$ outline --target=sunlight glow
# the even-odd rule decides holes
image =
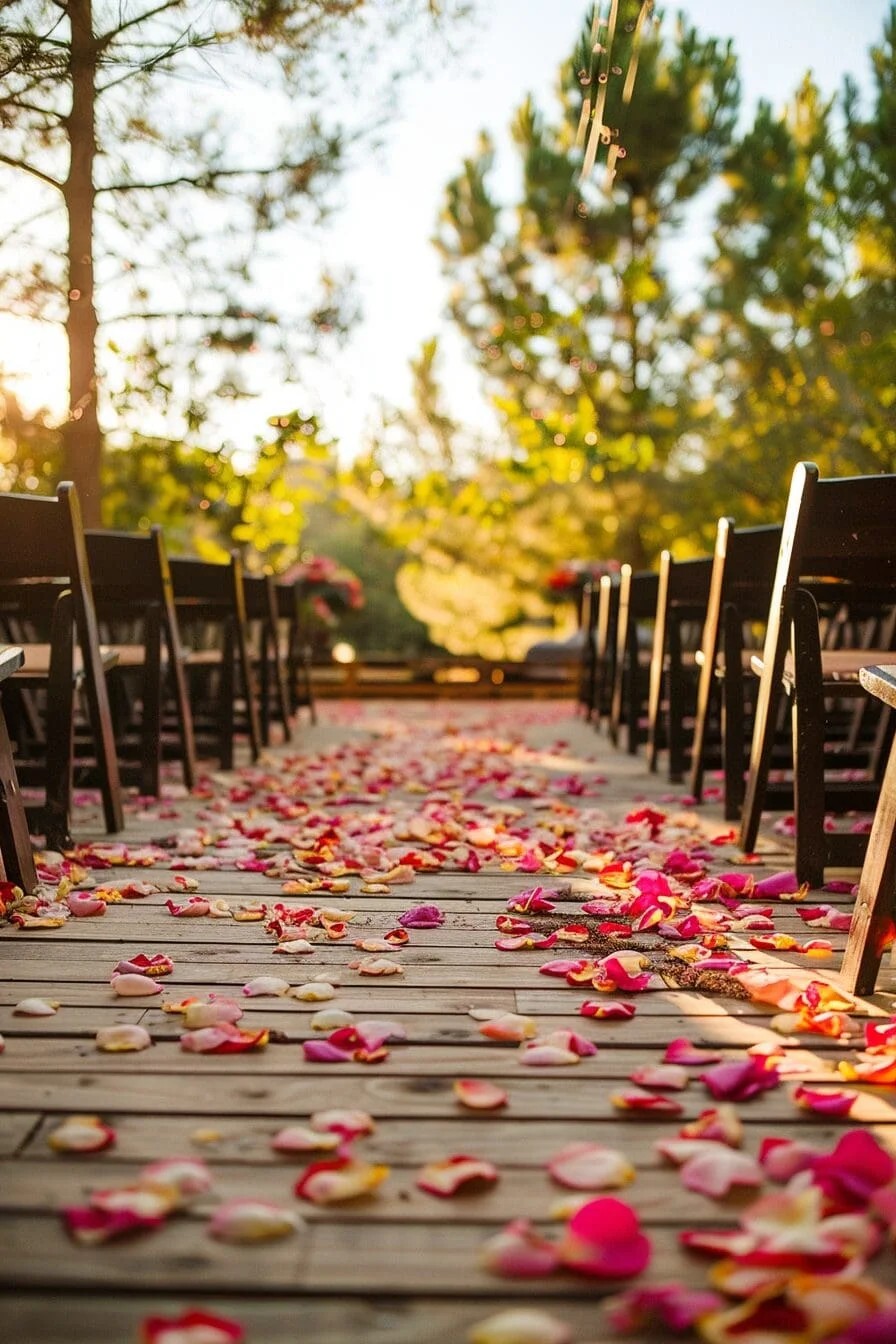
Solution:
[[[68,379],[66,344],[63,329],[58,325],[0,314],[0,374],[5,385],[26,412],[32,413],[42,409],[48,411],[55,417],[62,417],[66,412]]]

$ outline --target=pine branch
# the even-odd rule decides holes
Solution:
[[[97,194],[110,193],[124,194],[139,191],[152,191],[184,186],[189,186],[208,191],[213,191],[218,180],[250,177],[267,179],[283,173],[311,172],[319,159],[316,155],[307,160],[281,163],[264,168],[251,167],[210,169],[194,176],[185,173],[171,178],[152,182],[133,183],[123,182],[96,187]]]
[[[183,0],[163,0],[155,8],[142,12],[123,22],[97,40],[97,46],[98,52],[103,53],[126,31],[132,27],[139,26],[152,19],[172,9],[183,8]]]
[[[220,44],[220,38],[216,35],[208,35],[201,37],[188,36],[186,40],[179,40],[154,56],[143,60],[138,60],[120,75],[97,87],[97,97],[101,97],[110,90],[119,86],[136,77],[146,75],[161,68],[176,57],[186,51],[195,51]],[[123,63],[123,57],[119,57],[114,63],[120,67]]]
[[[29,174],[45,184],[53,187],[59,191],[63,191],[63,183],[26,162],[0,153],[0,163]]]

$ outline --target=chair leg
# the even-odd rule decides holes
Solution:
[[[724,668],[721,711],[722,757],[724,780],[724,818],[728,821],[738,821],[742,814],[744,799],[744,778],[745,690],[742,654],[743,648],[743,635],[740,620],[734,608],[729,605],[724,610],[722,631]]]
[[[685,705],[686,694],[681,642],[681,625],[674,615],[669,619],[669,667],[667,677],[668,691],[667,734],[669,758],[669,779],[671,783],[680,783],[684,778],[686,759]]]
[[[162,642],[161,615],[157,606],[153,605],[146,610],[145,622],[143,683],[142,694],[140,791],[147,796],[158,796],[160,791],[162,707]]]
[[[72,848],[71,822],[74,745],[74,704],[75,692],[73,676],[74,644],[74,606],[72,594],[66,591],[58,598],[53,611],[51,631],[51,654],[47,693],[46,736],[46,780],[43,826],[48,849],[63,850]]]
[[[28,894],[38,888],[38,882],[26,816],[18,784],[13,757],[4,714],[0,707],[0,853],[6,878]]]
[[[856,902],[840,973],[842,984],[851,992],[862,994],[873,993],[883,951],[891,939],[896,919],[896,746],[890,754],[870,835]]]
[[[222,769],[229,770],[233,768],[234,760],[234,743],[235,721],[234,703],[235,687],[235,640],[234,621],[231,617],[226,623],[224,634],[224,643],[220,673],[218,703],[219,761]]]
[[[235,637],[235,650],[239,666],[242,688],[246,704],[246,713],[251,761],[255,762],[260,758],[262,741],[259,714],[259,699],[245,627],[242,622],[236,622]]]
[[[817,887],[823,885],[827,848],[824,826],[825,806],[824,763],[825,709],[821,686],[821,655],[818,637],[818,611],[814,599],[806,590],[798,589],[794,595],[792,648],[795,673],[792,709],[794,804],[796,835],[796,874],[799,881]]]
[[[115,833],[124,829],[124,816],[117,753],[108,696],[105,670],[102,665],[96,631],[90,631],[87,618],[81,608],[76,617],[79,639],[84,668],[84,688],[98,771],[105,824],[108,833]]]
[[[286,670],[279,646],[277,626],[274,624],[268,627],[268,636],[275,684],[273,690],[276,700],[277,714],[282,724],[285,744],[291,742],[292,738],[288,680]]]
[[[165,623],[165,631],[171,687],[175,703],[175,711],[179,735],[181,763],[184,784],[189,790],[195,786],[198,770],[195,736],[189,691],[187,670],[184,662],[182,646],[173,621],[169,617]]]

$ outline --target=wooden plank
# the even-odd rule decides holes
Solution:
[[[41,1287],[126,1288],[136,1281],[146,1289],[188,1291],[198,1281],[206,1291],[258,1292],[260,1269],[267,1292],[370,1295],[388,1284],[391,1297],[416,1296],[423,1280],[429,1292],[466,1300],[507,1293],[507,1283],[478,1267],[484,1229],[466,1224],[425,1224],[425,1238],[417,1223],[377,1223],[375,1236],[363,1235],[364,1218],[310,1224],[299,1234],[253,1248],[226,1245],[207,1236],[187,1218],[174,1218],[156,1233],[113,1242],[94,1250],[72,1247],[57,1218],[33,1213],[7,1216],[0,1225],[0,1286],[17,1288]],[[514,1297],[590,1300],[618,1289],[617,1285],[563,1272],[543,1280],[514,1280]],[[693,1286],[705,1284],[705,1266],[679,1249],[672,1227],[656,1237],[650,1272],[638,1282],[676,1279]],[[883,1259],[874,1274],[885,1283],[896,1283],[896,1266]]]
[[[405,987],[400,977],[390,977],[368,984],[339,986],[337,998],[330,1003],[360,1015],[392,1015],[397,1012],[425,1012],[437,1007],[446,1012],[466,1013],[474,1006],[513,1010],[516,1004],[513,989],[479,989],[475,992],[447,987]],[[0,1001],[11,1008],[23,998],[34,996],[47,997],[62,1004],[63,1008],[95,1005],[109,1008],[121,1005],[104,982],[100,988],[90,983],[57,981],[30,980],[14,982],[0,990]],[[228,985],[223,978],[207,978],[204,983],[166,981],[165,997],[179,1000],[192,996],[206,997],[211,989],[219,989],[239,998],[243,978]],[[256,1006],[263,1002],[268,1013],[299,1012],[311,1013],[326,1005],[302,1003],[296,999],[279,999],[255,1000]],[[150,1010],[157,997],[130,1000],[132,1005]],[[263,973],[278,974],[278,967],[274,966]],[[295,985],[302,982],[293,977]]]
[[[607,1020],[597,1023],[577,1016],[579,998],[570,998],[567,1014],[540,1013],[536,1019],[540,1033],[572,1028],[578,1030],[600,1047],[631,1049],[656,1048],[657,1020],[647,1017],[637,1017],[628,1021]],[[711,1013],[707,1026],[702,1018],[665,1016],[662,1029],[669,1039],[685,1036],[700,1042],[723,1042],[727,1047],[741,1042],[780,1041],[780,1034],[769,1032],[767,1016],[757,1014],[741,1015],[733,1025],[721,1015]],[[494,1049],[495,1045],[479,1032],[479,1024],[466,1013],[436,1015],[420,1013],[402,1022],[408,1033],[408,1042],[414,1044],[444,1044],[470,1046],[480,1049]],[[276,1019],[276,1030],[292,1041],[318,1038],[321,1034],[310,1029],[311,1011],[299,1013],[281,1012]],[[177,1040],[181,1032],[178,1016],[150,1009],[141,1021],[156,1041]],[[270,1023],[270,1012],[260,1007],[245,1013],[239,1025],[253,1030]],[[813,1036],[811,1049],[844,1051],[843,1043]],[[395,1044],[395,1051],[403,1048],[403,1044]],[[341,1004],[341,996],[333,1002]]]
[[[72,920],[58,932],[0,932],[0,1028],[8,1039],[0,1070],[0,1206],[0,1272],[6,1285],[4,1322],[22,1343],[137,1338],[139,1319],[156,1311],[177,1315],[186,1302],[221,1304],[248,1326],[250,1344],[291,1344],[300,1336],[318,1343],[462,1344],[472,1322],[525,1296],[570,1322],[576,1339],[601,1337],[594,1296],[617,1287],[566,1276],[512,1285],[481,1273],[476,1260],[483,1237],[514,1214],[545,1218],[558,1193],[543,1165],[568,1142],[591,1139],[623,1150],[639,1171],[625,1193],[657,1235],[657,1258],[647,1277],[705,1284],[705,1265],[680,1256],[673,1236],[679,1223],[726,1223],[738,1210],[682,1191],[677,1175],[658,1161],[653,1144],[682,1123],[617,1113],[609,1099],[638,1064],[658,1061],[666,1041],[680,1034],[738,1057],[757,1040],[781,1040],[769,1030],[770,1008],[673,989],[636,996],[633,1021],[598,1023],[577,1016],[586,993],[538,974],[545,959],[580,954],[576,947],[516,955],[496,951],[494,922],[510,896],[536,885],[568,888],[557,913],[571,922],[601,885],[581,871],[564,881],[492,868],[477,874],[442,870],[378,896],[359,893],[310,895],[308,903],[356,910],[350,938],[297,960],[276,955],[260,923],[170,919],[163,894],[111,907],[102,920]],[[383,1066],[307,1066],[298,1047],[318,1006],[279,999],[254,1000],[242,1024],[272,1026],[283,1042],[246,1056],[198,1057],[178,1049],[179,1020],[160,1013],[157,999],[117,1000],[107,986],[112,965],[138,950],[170,952],[177,968],[164,987],[165,997],[204,996],[211,989],[237,994],[250,976],[272,973],[296,984],[325,973],[340,983],[332,1005],[362,1016],[397,1018],[411,1034]],[[377,1130],[356,1151],[394,1167],[377,1197],[351,1206],[307,1211],[310,1227],[298,1237],[265,1247],[224,1247],[208,1238],[203,1221],[218,1199],[250,1194],[300,1207],[290,1191],[301,1164],[275,1156],[269,1142],[277,1129],[328,1107],[363,1107],[377,1118]],[[369,708],[359,724],[323,723],[291,751],[242,776],[216,775],[219,803],[197,797],[138,811],[128,822],[129,845],[170,838],[175,830],[196,825],[223,839],[233,822],[263,822],[267,790],[292,789],[323,744],[359,743],[366,763],[350,744],[342,763],[346,803],[310,779],[302,794],[317,812],[406,815],[423,809],[424,797],[404,790],[365,798],[358,780],[379,749],[367,729],[392,715]],[[596,825],[625,816],[636,792],[673,814],[682,798],[644,775],[642,762],[614,757],[585,768],[605,770],[612,784],[580,799],[555,796],[549,777],[581,771],[586,757],[607,752],[587,726],[552,712],[550,723],[533,714],[492,758],[534,784],[542,798],[499,802],[485,789],[475,799],[482,819],[505,816],[510,824]],[[146,1161],[190,1151],[208,1159],[215,1177],[215,1195],[154,1234],[94,1249],[73,1246],[61,1231],[57,1205],[128,1181]],[[793,1135],[828,1149],[848,1129],[865,1123],[896,1152],[896,1089],[863,1089],[852,1117],[840,1124],[796,1110],[788,1083],[740,1107],[748,1152],[770,1133]],[[599,1055],[572,1068],[535,1071],[520,1065],[518,1052],[479,1037],[470,1006],[522,1011],[536,1017],[540,1030],[572,1026],[597,1043]],[[447,913],[441,929],[412,932],[409,947],[394,953],[405,975],[376,981],[347,970],[355,938],[382,934],[404,909],[431,900]],[[502,1177],[496,1189],[443,1203],[413,1185],[418,1165],[453,1152],[474,1152],[497,1163]],[[95,1157],[67,1157],[50,1151],[46,1137],[64,1114],[99,1113],[117,1128],[116,1146]],[[282,900],[281,881],[231,869],[195,872],[202,894],[237,902]],[[98,1025],[113,1020],[140,1020],[157,1039],[142,1055],[102,1055],[91,1040]],[[501,1079],[511,1101],[501,1113],[472,1113],[457,1104],[451,1083],[462,1075]],[[804,984],[837,964],[845,935],[830,936],[838,955],[824,963],[756,953],[741,934],[731,944]],[[833,1067],[845,1046],[813,1036],[787,1052],[815,1077],[839,1086]],[[503,731],[500,704],[456,709],[469,754]],[[102,884],[171,877],[171,851],[153,868],[96,870],[90,877]],[[729,829],[709,809],[681,814],[682,836],[711,838]],[[63,1001],[53,1019],[19,1019],[9,1009],[32,994]],[[426,705],[400,708],[410,734],[439,732]],[[792,904],[775,904],[777,930],[811,938]],[[712,1103],[702,1085],[694,1081],[679,1098],[689,1119]],[[755,876],[791,865],[785,848],[775,840]],[[852,897],[826,893],[811,897],[848,910]],[[718,869],[738,867],[734,850],[718,850]],[[402,748],[390,727],[382,741],[391,757]],[[246,801],[226,801],[233,785],[247,786]],[[870,1011],[889,1014],[889,1001],[878,995]],[[105,840],[94,808],[93,835]]]
[[[312,1088],[307,1076],[251,1075],[247,1072],[205,1072],[188,1087],[180,1074],[132,1072],[123,1065],[120,1074],[107,1076],[61,1073],[51,1078],[32,1072],[9,1073],[0,1100],[0,1109],[41,1111],[57,1115],[92,1112],[114,1120],[123,1115],[159,1115],[209,1117],[274,1117],[297,1123],[313,1110],[341,1107],[363,1108],[377,1119],[444,1116],[446,1104],[453,1108],[452,1074],[391,1075],[369,1069],[363,1075],[344,1066],[318,1067]],[[596,1086],[594,1077],[566,1077],[559,1097],[557,1070],[534,1078],[506,1075],[466,1069],[453,1076],[500,1076],[510,1098],[510,1113],[519,1121],[557,1119],[559,1109],[570,1124],[586,1118],[596,1124],[619,1118],[608,1098],[613,1089]],[[740,1107],[742,1116],[757,1123],[793,1124],[805,1135],[807,1120],[793,1105],[787,1086],[754,1098]],[[861,1094],[850,1118],[857,1123],[889,1123],[896,1120],[896,1088],[856,1088]],[[704,1089],[690,1088],[679,1096],[684,1108],[682,1121],[693,1119],[710,1103]],[[631,1113],[627,1118],[635,1129],[641,1122]],[[836,1081],[830,1072],[824,1073],[828,1082]]]
[[[505,1160],[498,1163],[500,1178],[493,1187],[446,1200],[421,1191],[414,1184],[419,1167],[394,1165],[375,1196],[360,1203],[319,1207],[293,1199],[293,1186],[306,1164],[281,1162],[264,1165],[213,1165],[214,1187],[208,1194],[190,1204],[182,1216],[205,1223],[220,1202],[235,1198],[257,1198],[299,1209],[307,1221],[397,1222],[502,1225],[524,1210],[533,1218],[549,1219],[552,1205],[570,1194],[551,1180],[545,1169],[511,1165]],[[42,1213],[52,1215],[65,1205],[86,1203],[92,1191],[136,1183],[141,1169],[137,1163],[80,1160],[54,1163],[51,1180],[45,1162],[0,1162],[0,1209],[5,1217],[12,1213]],[[653,1164],[625,1188],[624,1199],[654,1226],[709,1225],[735,1220],[743,1201],[737,1200],[714,1202],[681,1188],[670,1201],[670,1172]],[[444,1155],[444,1146],[430,1150],[430,1160]]]
[[[87,1007],[63,1007],[52,1017],[29,1017],[14,1014],[10,1007],[0,1007],[0,1031],[7,1040],[17,1037],[95,1035],[99,1028],[120,1023],[140,1023],[147,1013],[145,1007],[124,1007],[119,1000],[119,1005],[98,1004]],[[52,989],[48,987],[47,993],[52,993]]]
[[[33,1113],[0,1112],[0,1158],[8,1158],[26,1147],[40,1129],[41,1116]]]
[[[569,1143],[596,1139],[623,1152],[640,1170],[660,1164],[653,1145],[670,1134],[669,1119],[642,1117],[636,1122],[621,1116],[602,1119],[598,1134],[591,1116],[572,1118],[527,1118],[522,1124],[515,1103],[498,1113],[471,1113],[445,1096],[438,1115],[420,1115],[410,1118],[387,1116],[363,1142],[363,1153],[371,1160],[404,1165],[421,1164],[448,1150],[474,1154],[498,1164],[540,1166]],[[219,1116],[213,1120],[198,1115],[116,1115],[116,1144],[96,1159],[106,1172],[105,1184],[117,1182],[120,1163],[148,1163],[165,1154],[193,1154],[204,1157],[217,1172],[224,1164],[261,1165],[285,1161],[272,1153],[271,1140],[285,1122],[277,1117]],[[30,1133],[22,1153],[30,1161],[69,1162],[80,1172],[83,1158],[63,1159],[48,1146],[47,1137],[59,1123],[58,1116],[47,1117]],[[831,1123],[818,1118],[809,1127],[809,1140],[821,1149],[830,1149],[841,1133],[854,1126],[852,1119]],[[767,1112],[741,1107],[746,1136],[743,1147],[755,1152],[768,1127]],[[896,1111],[889,1121],[875,1122],[874,1135],[896,1153]],[[306,1098],[308,1110],[316,1103]],[[286,1161],[287,1172],[295,1165]]]
[[[418,1296],[397,1298],[387,1294],[387,1284],[362,1297],[341,1297],[326,1299],[304,1294],[234,1297],[191,1289],[189,1303],[215,1314],[242,1322],[250,1344],[295,1344],[298,1339],[324,1344],[457,1344],[466,1339],[472,1326],[496,1312],[519,1306],[518,1297],[508,1295],[507,1285],[498,1286],[494,1297],[449,1302]],[[13,1341],[46,1344],[95,1344],[100,1338],[116,1342],[137,1340],[140,1321],[152,1315],[178,1319],[185,1309],[184,1297],[128,1292],[126,1296],[113,1293],[99,1283],[87,1294],[54,1290],[51,1301],[42,1292],[17,1290],[4,1292],[4,1322]],[[589,1300],[544,1300],[533,1293],[526,1302],[566,1322],[579,1339],[593,1338],[599,1317]],[[648,1337],[627,1336],[635,1344]]]
[[[532,1072],[546,1072],[554,1077],[557,1090],[564,1088],[570,1073],[594,1079],[627,1080],[632,1070],[658,1061],[657,1047],[634,1046],[617,1049],[605,1048],[569,1067],[532,1070],[523,1065],[518,1047],[495,1043],[424,1045],[400,1043],[392,1047],[388,1058],[377,1064],[309,1064],[297,1043],[273,1043],[246,1056],[186,1052],[172,1042],[160,1042],[129,1061],[119,1053],[97,1051],[92,1041],[49,1038],[13,1038],[0,1058],[0,1078],[50,1071],[58,1077],[67,1073],[84,1073],[88,1069],[93,1077],[139,1072],[142,1076],[165,1074],[205,1079],[216,1074],[251,1077],[304,1075],[317,1077],[337,1071],[363,1077],[372,1071],[380,1077],[423,1076],[434,1078],[463,1076],[513,1078]],[[787,1049],[788,1064],[799,1071],[800,1079],[837,1079],[836,1057],[824,1057],[812,1050]],[[738,1023],[744,1030],[744,1039],[716,1041],[721,1054],[728,1059],[742,1058],[737,1047],[755,1038],[747,1024]],[[782,1038],[769,1032],[766,1038],[778,1044]]]

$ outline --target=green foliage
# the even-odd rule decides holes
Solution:
[[[514,445],[520,469],[537,484],[557,466],[556,448],[564,448],[569,480],[587,475],[600,484],[619,523],[617,545],[623,558],[643,563],[649,553],[649,496],[658,490],[688,409],[677,370],[686,354],[661,255],[662,244],[681,223],[684,208],[720,169],[732,134],[739,96],[735,58],[728,47],[701,38],[685,24],[649,36],[642,47],[635,96],[629,108],[621,107],[621,75],[611,75],[604,118],[625,147],[610,194],[581,179],[582,155],[575,142],[592,42],[592,14],[574,53],[561,70],[557,113],[551,119],[528,99],[514,117],[512,129],[521,169],[521,193],[512,211],[488,194],[493,149],[486,139],[447,189],[438,242],[453,286],[451,312],[468,339]],[[612,67],[621,72],[627,61],[638,3],[622,4]],[[640,493],[646,506],[631,511],[632,498]]]
[[[62,451],[59,432],[54,428],[47,412],[41,411],[29,414],[20,406],[13,392],[0,386],[0,490],[24,493],[52,494],[60,477]]]
[[[718,515],[729,512],[743,525],[779,518],[794,461],[812,458],[827,475],[896,470],[896,13],[892,10],[873,58],[874,85],[867,109],[849,80],[838,97],[825,103],[808,77],[782,112],[760,103],[752,124],[737,138],[738,72],[730,46],[702,38],[685,23],[666,24],[644,41],[633,101],[622,108],[619,77],[608,85],[605,121],[624,150],[611,192],[581,178],[582,152],[575,144],[584,93],[593,93],[591,13],[573,57],[560,72],[558,105],[551,114],[527,100],[512,118],[512,136],[520,167],[520,194],[510,203],[494,196],[495,148],[486,133],[446,190],[437,242],[452,286],[451,314],[467,342],[503,424],[501,445],[477,444],[441,405],[433,342],[414,365],[415,405],[388,418],[368,460],[357,463],[347,491],[410,556],[398,574],[399,592],[447,648],[516,655],[544,633],[543,576],[559,562],[614,557],[645,566],[668,544],[683,556],[711,546]],[[699,193],[712,184],[719,201],[709,264],[696,292],[680,295],[669,276],[666,249]],[[625,69],[636,0],[622,4],[613,64]]]
[[[331,442],[322,435],[317,418],[295,412],[271,419],[272,437],[257,446],[252,466],[240,471],[227,453],[210,451],[175,441],[136,438],[128,448],[108,452],[104,465],[103,525],[130,530],[144,530],[152,523],[162,524],[171,551],[188,551],[212,559],[223,559],[234,545],[244,551],[248,568],[258,570],[270,565],[278,573],[296,562],[305,546],[303,534],[307,506],[332,492],[335,468]]]
[[[782,114],[761,103],[754,122],[729,154],[728,196],[719,209],[707,307],[697,325],[695,374],[709,389],[713,414],[694,430],[691,443],[721,504],[776,519],[792,465],[801,458],[816,461],[824,474],[843,475],[896,470],[896,263],[893,203],[896,192],[896,161],[891,138],[896,128],[896,12],[890,12],[882,45],[873,51],[874,82],[870,109],[862,110],[854,84],[848,81],[840,97],[825,104],[808,77]]]

